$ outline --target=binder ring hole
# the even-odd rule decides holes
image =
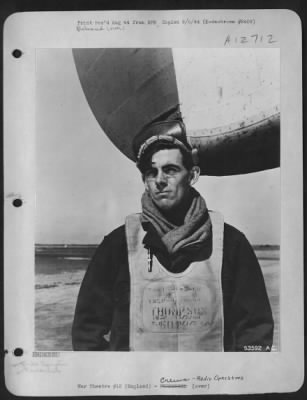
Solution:
[[[12,203],[14,205],[12,206],[19,207],[22,205],[22,200],[17,198],[18,199],[14,199]]]
[[[18,49],[14,49],[12,53],[13,57],[18,58],[20,58],[22,55],[22,51]]]
[[[23,354],[23,349],[21,348],[15,348],[14,351],[14,355],[18,357],[22,356]]]

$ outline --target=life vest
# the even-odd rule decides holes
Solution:
[[[145,234],[140,221],[140,214],[134,214],[127,217],[126,224],[126,231],[131,288],[130,293],[130,351],[223,351],[223,299],[221,279],[221,275],[223,252],[223,236],[224,222],[221,214],[214,212],[210,212],[212,224],[212,253],[209,259],[191,263],[187,269],[180,273],[171,273],[162,266],[154,255],[151,261],[150,254],[142,242]]]

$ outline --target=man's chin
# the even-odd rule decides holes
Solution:
[[[163,212],[167,212],[172,210],[174,207],[173,203],[168,200],[163,200],[161,201],[155,201],[155,204],[159,210],[160,209]]]

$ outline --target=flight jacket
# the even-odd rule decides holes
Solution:
[[[72,329],[72,339],[73,349],[77,351],[129,351],[129,325],[130,281],[125,226],[123,225],[106,236],[97,249],[89,265],[81,285],[77,301]],[[222,270],[222,283],[224,322],[224,351],[245,351],[253,346],[258,350],[267,351],[272,347],[274,326],[271,309],[261,269],[255,254],[247,239],[239,230],[225,223]],[[169,256],[164,245],[154,229],[149,223],[143,226],[146,232],[143,242],[145,247],[149,248],[153,254],[165,268],[172,272],[182,272],[193,261],[209,258],[212,250],[212,244],[209,240],[206,246],[200,252],[186,251],[179,252],[172,257]]]

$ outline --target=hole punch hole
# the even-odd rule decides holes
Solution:
[[[13,352],[16,357],[19,357],[23,355],[23,349],[21,348],[15,348],[14,352]]]
[[[22,51],[18,49],[14,49],[12,53],[13,57],[18,58],[20,58],[22,55]]]
[[[21,199],[14,199],[12,203],[14,207],[18,207],[22,206],[23,203]]]

